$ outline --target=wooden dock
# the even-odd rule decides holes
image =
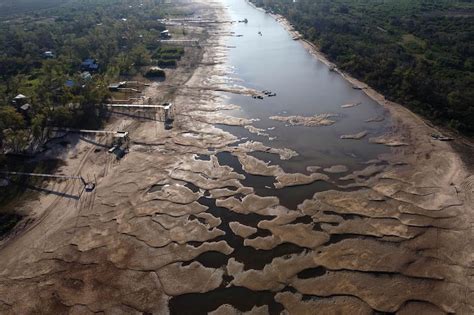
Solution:
[[[199,44],[199,40],[195,39],[183,40],[173,39],[169,39],[167,40],[159,40],[160,43],[166,43],[181,44],[185,44],[190,43],[195,44]]]
[[[76,180],[80,180],[83,184],[86,191],[90,191],[94,190],[95,186],[95,183],[87,182],[86,181],[82,176],[74,175],[60,175],[46,174],[36,173],[18,172],[0,171],[0,174],[3,174],[7,176],[26,176],[31,177],[52,178],[57,179]]]
[[[80,176],[57,175],[49,174],[32,173],[20,172],[12,172],[2,171],[0,172],[1,174],[10,175],[18,175],[22,176],[39,177],[49,178],[68,179],[81,180],[85,182],[83,178]]]
[[[172,107],[172,104],[157,104],[153,105],[145,104],[124,104],[116,103],[113,103],[109,104],[103,104],[103,106],[111,108],[139,108],[137,109],[144,108],[156,108],[168,110]]]
[[[121,131],[105,130],[94,130],[82,129],[62,128],[52,128],[52,131],[63,132],[83,133],[100,134],[115,134],[122,133]]]

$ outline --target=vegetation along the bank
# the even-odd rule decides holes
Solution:
[[[99,128],[103,122],[104,110],[100,105],[109,97],[108,84],[119,79],[133,79],[145,73],[150,66],[175,66],[184,51],[180,48],[160,47],[160,33],[166,28],[159,20],[172,13],[173,8],[159,0],[140,1],[130,0],[93,0],[81,1],[51,0],[46,8],[31,6],[31,1],[23,0],[13,3],[1,4],[11,12],[8,16],[0,15],[0,114],[0,147],[2,152],[23,152],[27,149],[31,151],[45,141],[47,127]]]
[[[474,134],[474,3],[469,0],[441,0],[437,1],[425,0],[369,0],[365,1],[347,0],[250,0],[255,4],[275,13],[285,16],[304,36],[308,40],[316,44],[320,49],[325,54],[341,68],[386,95],[388,99],[402,103],[414,111],[440,124],[444,124],[467,134]]]

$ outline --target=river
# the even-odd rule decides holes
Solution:
[[[242,110],[231,114],[259,120],[253,124],[259,128],[266,129],[269,136],[277,138],[269,142],[268,137],[256,136],[241,128],[232,128],[232,132],[240,136],[260,141],[274,147],[287,147],[298,152],[299,156],[283,163],[279,162],[287,172],[303,172],[308,165],[329,166],[336,164],[344,164],[352,169],[361,167],[360,163],[374,158],[387,150],[382,146],[370,143],[369,138],[380,134],[389,126],[390,122],[383,108],[371,99],[362,91],[353,89],[351,84],[337,73],[330,71],[329,67],[317,59],[299,42],[293,40],[291,36],[273,17],[255,8],[243,0],[224,0],[232,21],[248,19],[249,23],[234,23],[231,30],[241,37],[229,37],[228,46],[233,47],[229,52],[228,67],[233,70],[234,83],[258,90],[268,90],[277,93],[276,97],[269,97],[262,100],[240,95],[229,95],[229,103],[241,106]],[[285,122],[278,122],[268,118],[273,115],[286,116],[294,115],[309,116],[325,113],[337,114],[335,125],[321,127],[285,126]],[[362,140],[346,140],[339,138],[343,135],[358,133],[365,130],[370,133]],[[367,123],[368,118],[385,116],[385,121]],[[352,103],[362,103],[358,106],[346,109],[340,106]]]
[[[243,139],[259,141],[268,146],[295,150],[299,155],[289,160],[281,160],[275,155],[264,153],[252,153],[255,157],[279,165],[287,172],[307,173],[306,166],[328,167],[340,164],[347,166],[348,170],[337,176],[329,174],[337,184],[337,177],[367,167],[364,163],[389,150],[384,146],[370,143],[369,139],[385,132],[390,125],[389,116],[382,107],[367,96],[363,91],[354,89],[340,74],[330,71],[329,67],[314,57],[300,42],[293,40],[290,34],[272,17],[243,0],[223,0],[232,21],[248,19],[248,23],[233,23],[230,30],[234,36],[229,36],[226,45],[230,47],[226,67],[231,70],[228,83],[261,91],[266,90],[275,92],[277,96],[255,99],[247,95],[224,93],[225,98],[229,104],[236,104],[242,109],[229,112],[233,116],[255,119],[254,126],[265,130],[270,136],[259,136],[242,127],[220,125],[220,127]],[[225,266],[231,257],[244,264],[246,269],[261,269],[276,257],[305,252],[304,248],[288,243],[281,244],[271,250],[258,250],[243,245],[244,239],[234,234],[229,227],[229,222],[236,221],[255,228],[259,222],[273,218],[256,214],[244,215],[216,206],[214,199],[201,198],[199,202],[209,208],[208,212],[222,220],[220,227],[227,234],[213,241],[225,240],[235,251],[230,255],[208,252],[195,259],[206,267],[219,268]],[[193,309],[192,313],[204,314],[224,304],[230,304],[242,311],[248,311],[254,306],[268,305],[270,313],[277,314],[284,309],[273,300],[274,293],[266,291],[254,291],[241,287],[221,287],[211,292],[180,295],[170,300],[170,309],[173,314],[183,314]],[[258,196],[278,196],[281,205],[293,210],[306,199],[311,198],[315,192],[339,188],[333,183],[319,181],[309,185],[278,189],[270,188],[275,178],[250,175],[243,170],[237,158],[229,153],[218,153],[219,164],[232,166],[236,172],[246,175],[243,184],[254,188]],[[269,119],[272,116],[311,116],[326,113],[337,114],[334,125],[313,127],[295,126]],[[369,135],[359,140],[340,139],[342,135],[358,133],[367,130]],[[264,237],[272,234],[263,229],[252,237]],[[299,223],[312,223],[311,217],[306,216],[299,219]],[[340,106],[351,103],[361,103],[357,106],[345,109]],[[384,117],[383,121],[365,122],[372,117]],[[318,270],[306,276],[316,276],[325,270]],[[338,241],[337,234],[329,243]],[[321,229],[316,223],[313,229]]]

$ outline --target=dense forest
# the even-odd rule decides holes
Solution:
[[[55,6],[29,11],[26,7],[30,0],[17,1],[16,8],[10,1],[10,10],[17,9],[14,15],[0,17],[0,116],[0,146],[3,152],[21,152],[39,145],[45,140],[48,127],[97,128],[102,124],[104,110],[100,105],[109,97],[108,84],[120,78],[131,78],[142,72],[144,67],[158,65],[164,66],[175,65],[176,55],[182,55],[182,49],[161,47],[159,42],[160,34],[166,27],[157,20],[173,12],[167,12],[174,10],[171,6],[162,5],[160,0],[137,1],[133,0],[91,0],[77,1],[49,0],[45,2]],[[15,100],[19,94],[22,98]]]
[[[0,0],[0,18],[8,18],[14,15],[17,15],[28,12],[33,12],[37,10],[48,8],[64,4],[66,2],[72,0],[40,0],[42,1],[36,0]]]
[[[446,125],[471,136],[474,132],[474,3],[470,0],[453,1],[449,0],[369,0],[363,1],[349,0],[250,0],[269,11],[283,15],[302,33],[305,38],[313,43],[343,70],[368,84],[384,94],[387,98],[401,103],[418,113],[437,123]]]

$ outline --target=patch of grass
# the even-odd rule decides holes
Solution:
[[[426,48],[426,42],[412,34],[405,34],[403,35],[402,36],[402,44],[409,52],[417,54],[422,54]]]
[[[159,48],[155,51],[155,52],[152,57],[157,60],[159,66],[162,67],[173,67],[177,65],[177,61],[179,61],[184,54],[184,49],[181,47],[170,47],[164,46]]]

